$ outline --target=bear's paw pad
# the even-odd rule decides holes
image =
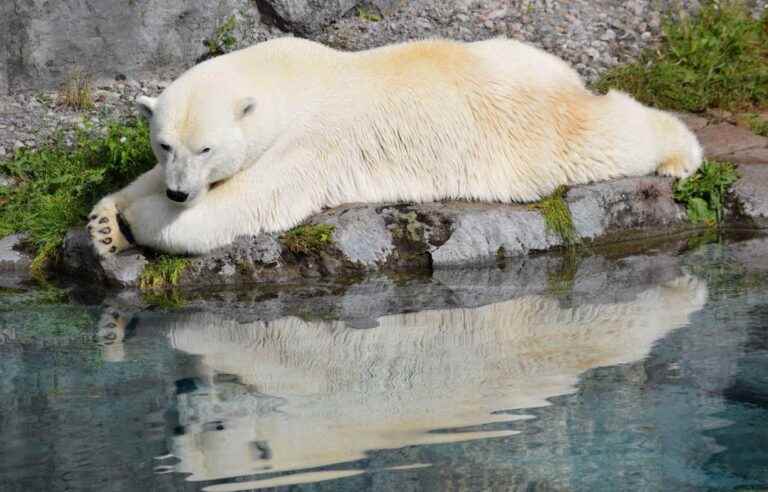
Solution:
[[[121,231],[118,222],[116,210],[102,209],[95,209],[88,217],[87,229],[93,246],[100,259],[116,254],[128,248],[130,244]]]

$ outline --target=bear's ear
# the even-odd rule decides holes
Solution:
[[[148,119],[152,118],[158,99],[146,96],[141,96],[137,98],[136,103],[137,108],[142,115],[143,116]]]
[[[255,109],[257,104],[255,98],[251,97],[246,97],[239,102],[237,106],[236,113],[236,119],[241,119],[253,113]]]

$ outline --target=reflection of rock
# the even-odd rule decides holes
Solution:
[[[546,405],[549,397],[572,392],[579,375],[590,368],[632,362],[646,356],[653,342],[675,328],[685,324],[690,314],[704,306],[706,285],[692,277],[681,276],[672,281],[640,291],[632,300],[565,308],[552,298],[530,295],[475,308],[442,309],[377,317],[367,330],[341,321],[305,321],[292,317],[241,324],[210,313],[193,313],[171,320],[169,337],[175,348],[200,356],[199,380],[180,383],[178,401],[179,419],[186,432],[173,438],[172,451],[181,460],[175,470],[191,474],[192,481],[257,473],[304,469],[359,459],[370,449],[390,449],[412,444],[451,442],[512,435],[505,426],[469,432],[429,433],[433,430],[465,428],[496,422],[508,422],[521,417],[493,412]]]

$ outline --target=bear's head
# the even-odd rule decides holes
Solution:
[[[198,82],[192,83],[183,77],[173,83],[157,98],[142,96],[137,99],[138,110],[150,121],[151,144],[159,163],[165,170],[166,195],[168,199],[184,206],[191,206],[198,202],[211,188],[235,175],[253,163],[268,145],[258,136],[263,135],[257,112],[258,101],[245,91],[233,88],[228,84],[218,88]]]

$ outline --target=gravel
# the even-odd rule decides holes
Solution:
[[[441,37],[470,41],[505,36],[526,41],[562,57],[578,70],[586,80],[592,81],[610,67],[633,60],[644,49],[660,41],[662,19],[668,14],[677,17],[689,15],[700,6],[697,0],[462,0],[371,0],[365,10],[382,14],[379,21],[370,20],[370,15],[360,15],[355,8],[335,22],[306,34],[311,38],[342,49],[357,50],[405,40]],[[114,80],[104,79],[93,82],[94,108],[86,111],[69,109],[59,104],[57,91],[46,90],[0,97],[0,160],[10,157],[17,149],[38,147],[60,130],[71,143],[74,129],[89,125],[99,130],[109,121],[135,114],[133,102],[138,94],[158,95],[170,80]],[[768,0],[749,2],[756,14],[768,6]]]

